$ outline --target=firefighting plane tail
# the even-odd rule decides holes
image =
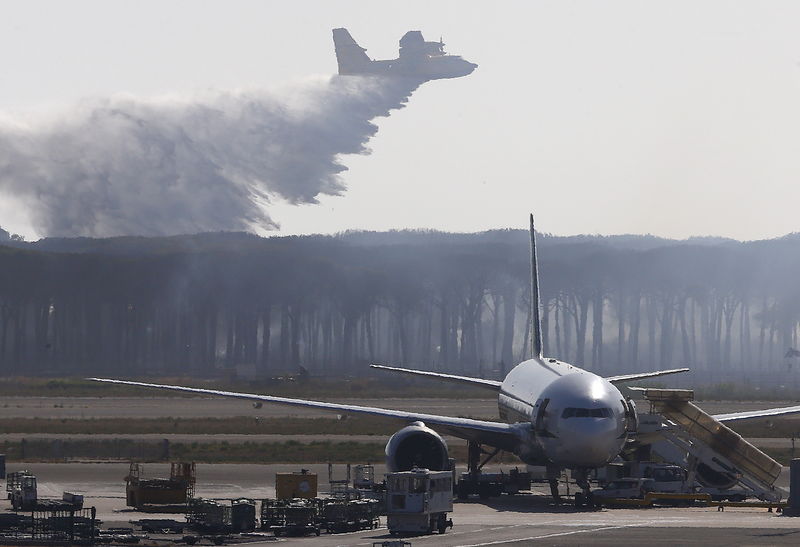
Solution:
[[[360,46],[345,28],[338,28],[332,30],[339,71],[339,75],[379,75],[416,78],[424,80],[455,78],[470,75],[478,65],[464,60],[461,56],[445,54],[444,43],[440,41],[426,42],[420,31],[409,31],[400,39],[399,58],[390,60],[372,60],[366,53],[366,49]]]

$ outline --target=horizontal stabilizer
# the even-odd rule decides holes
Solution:
[[[431,378],[447,382],[465,384],[477,387],[489,389],[495,391],[499,391],[501,387],[502,382],[477,378],[425,371],[392,367],[372,363],[371,368],[375,369]]]
[[[656,377],[690,371],[688,368],[680,368],[678,369],[671,369],[659,371],[613,376],[604,378],[608,381],[613,384]]]

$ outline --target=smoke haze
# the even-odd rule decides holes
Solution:
[[[24,204],[36,230],[46,236],[168,235],[203,231],[273,229],[277,227],[267,211],[270,199],[277,197],[294,204],[315,203],[319,194],[339,195],[346,189],[340,173],[346,170],[339,157],[344,154],[368,154],[367,142],[378,130],[373,120],[403,106],[420,82],[409,80],[337,76],[303,81],[276,92],[259,91],[219,92],[190,101],[169,99],[148,100],[120,97],[81,103],[72,112],[24,125],[7,121],[0,124],[0,192],[14,196]]]

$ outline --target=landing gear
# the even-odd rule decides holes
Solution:
[[[575,494],[574,503],[576,509],[589,508],[596,508],[588,479],[588,470],[584,469],[576,469],[571,473],[581,491]]]
[[[595,504],[593,494],[590,492],[586,493],[582,492],[576,492],[574,500],[574,505],[576,509],[590,508],[599,508],[599,506]]]
[[[551,496],[553,497],[555,504],[560,504],[561,500],[559,490],[559,479],[550,479],[549,484],[551,492]]]
[[[475,475],[479,474],[482,468],[500,452],[500,448],[496,448],[491,452],[485,451],[479,443],[472,441],[468,441],[468,471],[471,475]],[[486,458],[481,462],[481,455],[485,454]]]
[[[547,476],[552,496],[555,504],[558,505],[562,502],[559,491],[559,484],[562,471],[560,468],[554,467],[547,467]]]
[[[478,494],[481,499],[487,499],[493,496],[499,496],[503,489],[503,484],[487,480],[486,476],[482,475],[482,468],[501,451],[498,447],[491,452],[484,450],[479,443],[472,441],[468,441],[468,455],[467,459],[468,471],[456,484],[456,494],[459,499],[466,500],[470,494]],[[486,457],[481,461],[482,456]]]

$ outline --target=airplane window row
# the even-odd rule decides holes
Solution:
[[[565,408],[562,414],[562,418],[571,418],[576,417],[581,418],[585,418],[589,417],[594,418],[608,418],[612,416],[612,412],[610,408]]]

